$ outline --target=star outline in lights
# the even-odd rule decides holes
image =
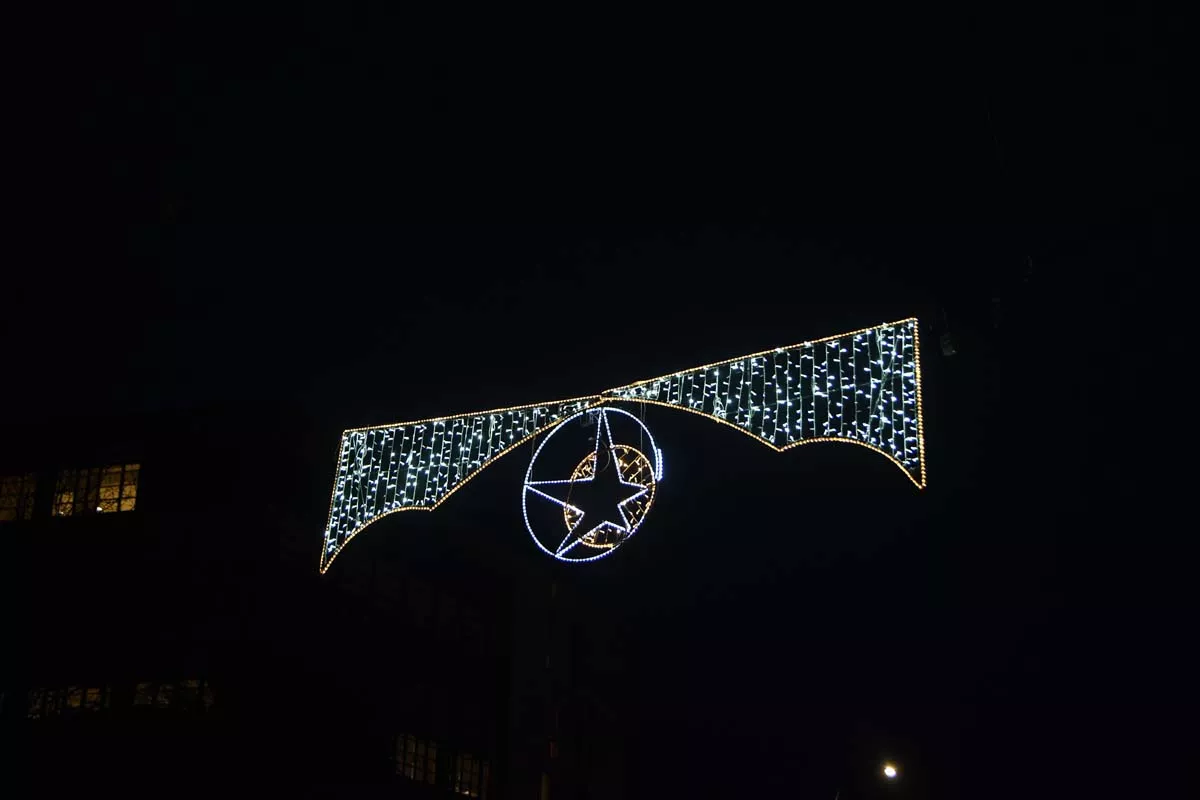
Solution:
[[[623,411],[602,408],[597,410],[597,429],[594,449],[575,470],[592,459],[592,473],[583,478],[537,481],[526,479],[524,489],[578,515],[573,528],[568,520],[568,533],[553,552],[547,550],[551,555],[562,560],[578,561],[593,560],[611,552],[632,535],[641,524],[642,519],[631,520],[624,506],[652,492],[661,465],[650,463],[646,456],[634,448],[614,444],[607,415],[610,410],[626,415]],[[601,449],[604,442],[618,483],[633,490],[614,504],[618,515],[606,514],[596,524],[585,527],[583,523],[589,511],[569,502],[571,487],[593,482],[602,471],[596,468],[600,463]],[[631,451],[646,461],[651,475],[649,484],[634,483],[625,479],[621,472],[622,462],[617,451],[618,447]],[[584,540],[606,525],[614,527],[622,537],[610,545],[593,545]],[[583,559],[565,558],[565,554],[581,543],[603,549],[603,553]],[[555,495],[555,489],[550,487],[567,488],[567,499]],[[533,461],[528,474],[532,475]],[[653,451],[658,458],[656,446]],[[619,516],[620,522],[613,518]]]

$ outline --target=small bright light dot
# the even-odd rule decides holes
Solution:
[[[894,779],[898,774],[896,768],[890,764],[886,764],[883,769],[883,772],[886,778],[890,779]]]

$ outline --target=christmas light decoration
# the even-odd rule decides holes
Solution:
[[[598,423],[609,437],[608,413],[630,414],[613,407],[615,403],[650,404],[683,410],[723,423],[778,451],[814,442],[844,442],[863,446],[890,459],[921,489],[926,485],[921,396],[920,348],[917,319],[911,318],[804,343],[764,351],[637,382],[586,397],[437,418],[347,430],[342,435],[320,563],[323,573],[354,535],[373,522],[392,513],[409,510],[432,510],[487,466],[522,443],[601,406]],[[588,482],[600,462],[599,427],[596,451],[579,463],[567,479],[531,482],[532,462],[522,492],[524,510],[531,494],[562,505],[567,538],[548,547],[534,534],[540,547],[563,560],[590,561],[608,554],[639,527],[652,501],[654,485],[663,479],[663,457],[651,438],[645,453],[626,442],[607,442],[621,482],[635,489],[619,504],[620,520],[605,520],[599,529],[580,519],[587,515],[555,492],[555,487]],[[587,547],[600,552],[582,559]]]
[[[652,505],[658,477],[661,473],[661,453],[645,425],[632,414],[618,408],[602,408],[574,415],[595,414],[596,434],[592,450],[575,468],[568,479],[534,479],[536,468],[544,449],[566,425],[560,423],[539,445],[526,472],[522,502],[522,511],[526,527],[538,547],[548,554],[562,561],[592,561],[610,554],[638,529]],[[612,507],[582,508],[571,492],[595,482],[605,474],[621,488],[622,498]],[[528,507],[531,496],[561,506],[566,535],[539,534],[531,521]],[[656,454],[657,463],[651,464],[646,456],[632,445],[616,442],[613,437],[610,415],[619,415],[632,421],[649,441],[651,452]]]

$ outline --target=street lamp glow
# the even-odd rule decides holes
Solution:
[[[883,773],[886,778],[890,780],[895,779],[898,773],[896,767],[890,763],[884,765],[883,769]]]

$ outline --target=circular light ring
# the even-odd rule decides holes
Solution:
[[[650,485],[655,486],[663,473],[663,462],[661,450],[657,446],[651,433],[644,423],[635,415],[622,409],[607,405],[582,410],[564,419],[547,434],[537,447],[527,469],[522,489],[522,514],[527,531],[539,549],[557,560],[569,563],[583,563],[597,560],[611,554],[618,548],[614,547],[605,548],[597,554],[586,558],[564,558],[544,546],[534,531],[528,515],[527,498],[530,491],[537,491],[530,486],[533,469],[543,449],[556,433],[569,423],[588,413],[606,414],[617,413],[629,418],[640,427],[650,442],[650,452],[654,453],[653,474],[654,482]],[[628,534],[621,543],[628,540],[640,525],[640,519],[638,524],[631,527]]]

